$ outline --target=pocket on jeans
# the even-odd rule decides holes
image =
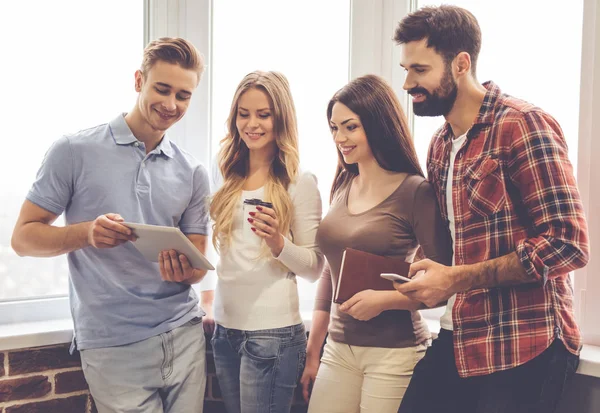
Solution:
[[[244,344],[244,351],[250,358],[259,361],[275,361],[279,355],[281,342],[278,338],[272,337],[250,337]]]
[[[201,324],[202,322],[202,317],[197,316],[188,321],[187,325],[194,325]]]
[[[210,339],[210,343],[213,348],[215,347],[215,343],[222,338],[222,336],[221,338],[223,328],[216,323],[215,324],[215,328],[213,333]]]

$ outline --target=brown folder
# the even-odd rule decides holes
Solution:
[[[405,276],[408,276],[410,264],[401,258],[386,257],[348,248],[343,253],[338,282],[333,301],[338,304],[343,303],[357,293],[361,291],[369,289],[383,291],[390,290],[394,290],[393,282],[380,277],[380,273],[394,273]]]

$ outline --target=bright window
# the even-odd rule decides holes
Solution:
[[[52,143],[63,135],[109,121],[121,111],[129,111],[135,101],[133,74],[140,64],[144,39],[144,1],[105,0],[101,2],[85,2],[78,0],[55,0],[30,2],[9,1],[0,5],[0,37],[4,39],[0,77],[3,82],[3,97],[0,101],[0,111],[3,115],[3,136],[4,160],[0,164],[0,187],[2,191],[2,203],[0,209],[0,299],[7,300],[66,294],[68,287],[68,272],[65,256],[53,258],[19,258],[10,247],[11,234],[21,206],[32,183],[45,153]],[[64,224],[61,217],[57,225]]]
[[[326,106],[332,95],[348,82],[350,33],[350,2],[346,0],[287,2],[276,0],[247,1],[243,0],[214,2],[213,17],[212,64],[212,152],[215,157],[221,140],[226,135],[226,122],[235,89],[245,75],[255,70],[280,71],[288,78],[297,110],[301,167],[316,174],[326,213],[328,202],[328,196],[336,166],[337,156],[326,118]],[[312,308],[316,285],[299,280],[300,297],[307,309]]]
[[[477,78],[481,83],[492,79],[503,92],[525,100],[543,109],[556,118],[563,130],[569,147],[569,158],[576,167],[578,134],[583,10],[583,0],[574,0],[567,3],[554,0],[507,0],[497,7],[491,7],[489,3],[479,0],[449,0],[441,2],[425,0],[419,2],[418,6],[448,4],[464,7],[475,15],[482,30],[482,47],[477,64]],[[419,157],[424,167],[430,138],[437,128],[443,124],[443,118],[428,118],[414,116],[415,143]]]

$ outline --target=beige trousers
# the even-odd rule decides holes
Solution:
[[[418,361],[425,355],[426,345],[419,345],[412,347],[400,348],[358,347],[344,344],[328,339],[313,388],[307,413],[396,413],[411,378],[413,370]]]

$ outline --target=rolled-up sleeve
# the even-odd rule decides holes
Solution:
[[[523,266],[528,274],[544,283],[550,278],[564,274],[587,265],[589,257],[589,243],[587,223],[572,167],[567,154],[567,145],[559,125],[551,116],[539,111],[525,112],[520,122],[514,124],[512,132],[511,157],[509,167],[510,179],[519,191],[524,206],[533,224],[529,236],[517,242],[516,251]]]

